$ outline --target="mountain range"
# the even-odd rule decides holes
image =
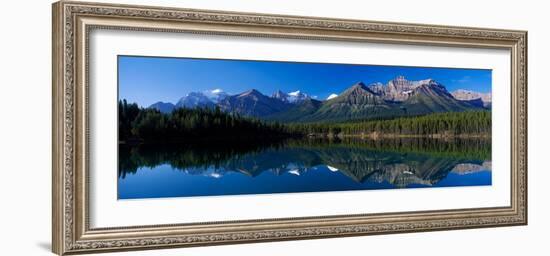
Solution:
[[[237,113],[241,115],[285,122],[345,121],[420,115],[441,112],[453,112],[477,109],[491,109],[491,94],[464,90],[458,90],[451,93],[440,83],[432,79],[409,81],[402,76],[398,76],[386,84],[378,83],[367,85],[362,82],[358,82],[339,94],[331,94],[325,101],[317,100],[300,91],[286,93],[278,90],[269,97],[254,89],[235,95],[229,95],[221,92],[208,96],[204,93],[198,92],[192,92],[183,97],[175,104],[158,102],[148,107],[167,113],[178,108],[213,108],[218,107],[223,111]]]

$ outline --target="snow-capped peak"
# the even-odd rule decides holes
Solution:
[[[212,106],[213,104],[212,100],[209,98],[204,94],[200,92],[188,92],[185,97],[183,97],[179,100],[175,106],[177,107],[175,108],[180,108],[184,107],[186,108],[205,107]]]
[[[412,82],[415,87],[417,87],[423,85],[438,85],[438,83],[433,79],[429,78],[427,79],[415,81]]]
[[[219,94],[223,92],[223,90],[218,88],[216,89],[211,90],[211,93],[214,94]]]
[[[330,94],[327,98],[327,100],[329,100],[337,97],[339,95],[332,93],[334,94]]]
[[[304,93],[303,93],[299,90],[293,92],[287,93],[283,92],[279,90],[273,94],[272,97],[281,100],[285,102],[293,103],[300,102],[304,100],[312,98],[310,96]]]
[[[219,88],[215,88],[217,89],[207,90],[202,93],[207,96],[209,98],[214,102],[218,102],[222,100],[228,96],[228,95],[226,92]]]
[[[292,92],[288,93],[289,96],[292,96],[297,97],[301,95],[302,94],[300,90],[299,90]]]
[[[296,91],[288,93],[288,101],[292,103],[299,102],[312,98],[310,96],[298,90],[299,91]]]

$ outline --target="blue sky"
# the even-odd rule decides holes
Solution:
[[[299,90],[319,99],[325,99],[332,93],[338,94],[357,82],[362,81],[366,84],[377,82],[385,83],[402,74],[407,80],[420,80],[430,78],[434,79],[446,86],[449,91],[464,89],[485,92],[491,92],[491,70],[443,68],[363,65],[283,62],[175,58],[129,56],[118,56],[119,98],[138,103],[141,106],[145,107],[159,101],[175,103],[189,92],[201,92],[220,89],[230,94],[237,94],[252,89],[256,89],[266,95],[270,95],[277,90],[288,92]]]

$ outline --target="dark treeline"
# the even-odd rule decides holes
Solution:
[[[447,135],[451,136],[462,135],[478,135],[491,136],[491,111],[466,111],[464,112],[456,112],[436,113],[423,116],[413,117],[404,117],[388,120],[373,120],[357,122],[338,123],[334,124],[328,123],[313,123],[299,124],[301,123],[290,124],[290,129],[303,134],[317,134],[368,135],[373,133],[401,135]]]
[[[162,113],[154,109],[146,109],[140,108],[135,104],[128,104],[125,99],[119,102],[119,141],[140,140],[151,142],[174,142],[189,141],[208,138],[209,139],[269,139],[269,140],[299,136],[299,134],[294,133],[285,126],[278,123],[269,123],[263,122],[257,119],[241,117],[240,115],[236,114],[222,112],[219,108],[212,109],[204,108],[189,109],[185,108],[180,108],[168,114]]]
[[[373,120],[356,122],[336,123],[300,123],[282,124],[275,122],[269,122],[224,112],[219,109],[198,108],[194,109],[180,108],[168,114],[162,113],[154,109],[142,109],[136,103],[130,104],[123,100],[119,102],[119,141],[173,142],[190,141],[202,139],[237,140],[246,139],[262,139],[269,140],[296,137],[302,137],[310,134],[319,135],[331,135],[335,136],[358,135],[370,136],[374,134],[396,136],[429,136],[438,135],[451,137],[456,136],[478,136],[491,137],[491,111],[485,111],[445,112],[413,117],[403,117],[387,120]]]

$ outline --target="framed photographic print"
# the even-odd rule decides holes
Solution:
[[[519,31],[304,17],[61,1],[53,5],[53,252],[61,254],[208,245],[503,226],[527,224],[527,32]]]

